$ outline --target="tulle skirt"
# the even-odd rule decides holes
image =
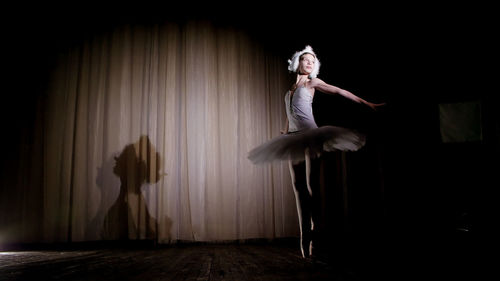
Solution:
[[[337,151],[356,151],[365,145],[365,136],[354,130],[333,126],[323,126],[321,127],[281,135],[272,139],[253,149],[249,152],[248,157],[254,164],[260,164],[280,160],[291,160],[295,162],[299,162],[305,159],[306,152],[313,158],[319,156],[322,152]]]

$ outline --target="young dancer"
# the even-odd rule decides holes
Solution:
[[[372,104],[348,91],[329,84],[316,77],[319,71],[320,62],[310,46],[306,46],[304,50],[295,53],[289,62],[288,70],[296,74],[296,81],[286,93],[285,100],[287,119],[286,126],[281,135],[251,150],[248,157],[255,164],[270,162],[276,160],[288,160],[296,200],[300,230],[300,247],[303,258],[312,256],[314,222],[317,218],[317,212],[314,208],[317,190],[319,170],[319,163],[318,159],[322,152],[339,150],[344,151],[356,151],[365,144],[365,137],[354,130],[333,126],[326,126],[318,127],[314,119],[312,108],[312,103],[316,90],[328,94],[337,94],[358,103],[368,106],[374,109],[385,104]]]

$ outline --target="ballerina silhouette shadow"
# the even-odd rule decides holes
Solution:
[[[117,240],[121,241],[134,240],[152,240],[155,244],[158,240],[159,223],[150,213],[145,199],[141,191],[143,184],[153,184],[158,182],[165,174],[161,174],[161,162],[160,155],[157,153],[148,136],[142,135],[136,143],[128,144],[119,155],[114,157],[115,164],[112,169],[113,174],[119,177],[120,181],[120,191],[116,200],[107,212],[103,220],[101,234],[101,238],[105,240]],[[161,225],[166,234],[166,238],[169,239],[172,222],[167,216],[162,218]]]

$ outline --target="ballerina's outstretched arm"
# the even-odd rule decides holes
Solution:
[[[355,102],[364,104],[375,110],[380,107],[385,105],[385,103],[381,103],[375,104],[367,101],[355,95],[348,91],[332,85],[328,84],[322,80],[318,78],[313,78],[310,82],[311,87],[312,87],[322,92],[329,94],[339,94],[346,98],[351,100]]]

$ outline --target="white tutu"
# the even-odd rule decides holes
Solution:
[[[248,157],[254,164],[259,164],[271,162],[277,160],[291,160],[295,162],[304,160],[306,149],[308,150],[310,157],[315,157],[326,151],[356,151],[365,145],[365,136],[353,130],[340,127],[330,126],[322,126],[322,127],[304,130],[283,135],[276,137],[253,149],[249,152]]]

